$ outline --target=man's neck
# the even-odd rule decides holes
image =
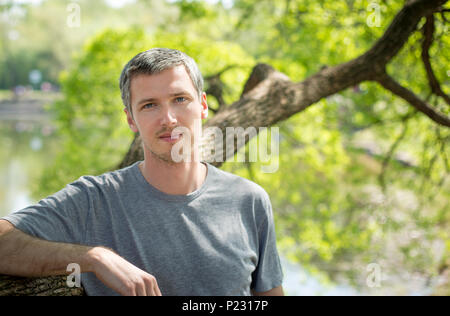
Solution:
[[[195,191],[200,188],[206,179],[208,169],[205,164],[197,161],[189,163],[184,163],[170,164],[166,162],[155,159],[145,159],[139,166],[141,172],[147,181],[149,183],[158,190],[171,195],[186,195]]]

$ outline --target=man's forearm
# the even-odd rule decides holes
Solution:
[[[82,272],[93,272],[100,281],[119,294],[126,295],[162,296],[155,277],[131,264],[110,249],[103,247],[93,247],[51,242],[34,238],[16,229],[8,221],[0,220],[0,274],[28,277],[38,277],[69,274],[66,270],[69,263],[75,263],[79,265]]]
[[[35,238],[28,235],[15,228],[7,228],[8,224],[0,220],[0,226],[4,228],[0,230],[0,274],[28,277],[37,277],[69,274],[65,271],[70,263],[77,263],[80,267],[82,272],[92,272],[90,256],[94,248],[85,246],[51,242]]]

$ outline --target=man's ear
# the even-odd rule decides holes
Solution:
[[[139,131],[135,122],[134,119],[131,114],[125,106],[124,111],[127,117],[127,121],[130,128],[134,133],[137,133]]]
[[[202,111],[201,116],[202,119],[206,119],[208,116],[208,111],[207,98],[206,93],[203,92],[202,97],[201,103],[202,107]]]

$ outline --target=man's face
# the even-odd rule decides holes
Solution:
[[[126,108],[124,110],[126,114],[129,125],[133,132],[139,132],[144,146],[144,150],[154,158],[170,163],[173,162],[171,155],[171,151],[174,144],[182,140],[183,137],[191,136],[191,143],[194,144],[198,128],[197,124],[201,124],[201,120],[206,118],[208,113],[208,108],[206,100],[206,94],[203,93],[201,100],[185,67],[181,65],[166,70],[156,75],[138,75],[131,80],[130,91],[131,89],[131,105],[133,113],[133,118]],[[183,127],[190,131],[190,135],[183,135],[179,138],[169,138],[173,130],[178,127]],[[169,137],[162,137],[169,134]]]

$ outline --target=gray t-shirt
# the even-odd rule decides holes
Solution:
[[[282,285],[283,274],[277,250],[272,210],[269,197],[263,188],[255,183],[207,164],[208,170],[206,180],[198,190],[187,195],[169,195],[160,191],[148,183],[142,174],[136,162],[131,166],[97,176],[83,176],[63,189],[31,206],[3,218],[20,230],[33,236],[51,241],[96,246],[104,246],[112,249],[131,263],[154,276],[163,295],[198,296],[225,296],[251,295],[250,288],[260,293]],[[82,273],[81,281],[88,295],[118,295],[97,279],[93,273]]]

